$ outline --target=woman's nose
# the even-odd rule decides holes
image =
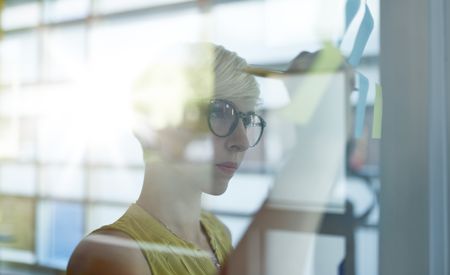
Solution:
[[[240,152],[246,151],[249,147],[249,143],[247,135],[247,132],[243,123],[241,119],[240,119],[238,124],[236,128],[231,135],[227,137],[227,141],[226,143],[227,149]]]

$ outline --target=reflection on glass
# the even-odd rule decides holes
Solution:
[[[217,195],[227,189],[222,196],[202,195],[202,206],[215,214],[230,229],[232,246],[246,241],[245,233],[262,205],[277,208],[277,218],[284,217],[294,223],[310,223],[302,218],[291,218],[292,211],[307,215],[311,210],[319,213],[313,223],[318,235],[303,235],[301,226],[291,232],[279,231],[275,234],[252,235],[251,238],[270,242],[251,247],[248,264],[266,267],[254,274],[278,274],[299,264],[298,257],[305,255],[309,271],[315,274],[336,273],[336,267],[343,258],[351,259],[351,251],[342,251],[341,240],[328,241],[321,228],[330,213],[341,215],[351,206],[353,216],[340,217],[342,223],[359,225],[346,231],[358,234],[355,238],[357,274],[376,274],[379,209],[377,204],[378,176],[378,144],[367,136],[352,144],[347,152],[345,133],[352,124],[344,117],[348,114],[345,91],[348,80],[340,74],[325,76],[292,75],[286,79],[258,79],[263,104],[255,109],[268,124],[258,146],[247,151],[235,175],[223,186],[211,186],[212,172],[206,163],[216,158],[213,139],[204,135],[208,123],[200,127],[196,124],[202,105],[199,98],[212,98],[210,66],[181,70],[177,65],[180,55],[170,52],[169,45],[208,39],[237,52],[251,63],[282,69],[299,51],[320,48],[324,39],[338,41],[344,22],[344,0],[329,3],[322,1],[222,1],[211,3],[210,13],[199,13],[198,1],[170,0],[42,0],[8,1],[1,20],[5,32],[0,42],[0,203],[22,220],[0,214],[0,240],[7,241],[13,223],[20,227],[14,234],[32,237],[35,230],[36,242],[21,237],[17,248],[8,247],[3,241],[0,251],[0,260],[30,264],[32,268],[48,266],[63,270],[75,245],[83,236],[104,225],[114,223],[139,196],[145,172],[151,180],[162,175],[179,184],[175,196],[153,192],[152,201],[162,201],[166,210],[189,195],[190,187],[197,185]],[[130,122],[125,110],[136,76],[149,69],[148,82],[154,93],[143,106],[157,109],[153,127],[140,129],[145,137],[140,144],[128,128]],[[305,94],[314,94],[314,87],[328,86],[313,105],[307,95],[304,106],[294,108],[296,118],[303,117],[305,110],[313,109],[306,124],[298,124],[280,114],[279,110],[294,101],[294,94],[307,78],[314,79]],[[369,40],[368,54],[359,70],[373,80],[377,80],[378,40]],[[280,260],[277,255],[265,257],[294,244],[310,246],[307,252],[292,248],[293,254]],[[228,176],[235,168],[233,160],[220,168]],[[344,235],[338,226],[325,228],[340,237]],[[376,18],[378,1],[368,1]],[[204,86],[194,86],[188,77],[200,79]],[[180,113],[189,117],[180,129]],[[195,213],[195,208],[185,206],[184,213]],[[248,107],[237,101],[239,111]],[[365,118],[371,121],[370,105]],[[143,159],[152,165],[144,168]],[[270,230],[270,221],[263,225]],[[345,242],[352,243],[347,234]],[[181,94],[172,91],[189,91]]]
[[[277,274],[281,269],[286,274],[302,274],[306,275],[323,274],[338,274],[339,267],[344,258],[345,252],[345,240],[343,237],[322,235],[309,234],[291,231],[271,230],[265,234],[267,249],[266,259],[267,257],[266,266],[267,274]]]
[[[296,120],[302,120],[301,124],[291,120],[287,116],[276,116],[272,121],[274,126],[272,136],[277,135],[280,142],[281,151],[286,152],[273,190],[270,195],[271,200],[276,204],[294,204],[305,207],[334,207],[343,208],[344,198],[342,191],[345,176],[347,123],[346,121],[347,111],[348,91],[346,89],[345,74],[341,73],[289,76],[283,79],[292,97],[303,96],[301,101],[302,106],[292,107],[298,112],[294,114]],[[314,96],[320,92],[315,89],[310,89],[310,86],[304,87],[308,83],[316,87],[323,87],[322,98],[315,99]],[[283,135],[289,128],[293,129],[292,135]],[[315,108],[306,113],[305,108],[315,105]],[[292,147],[283,149],[286,145]],[[290,120],[293,125],[289,125]]]

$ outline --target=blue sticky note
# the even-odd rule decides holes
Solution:
[[[354,132],[354,137],[358,139],[362,136],[363,128],[364,127],[365,111],[367,103],[367,96],[369,88],[369,82],[367,78],[362,74],[358,72],[359,88],[359,93],[357,105],[356,110],[356,114]]]
[[[346,2],[345,19],[345,32],[347,31],[351,23],[355,17],[360,6],[361,2],[361,0],[349,0]]]
[[[365,7],[364,16],[362,21],[359,27],[351,53],[347,61],[353,66],[357,66],[359,63],[364,50],[366,46],[371,33],[372,32],[374,23],[372,15],[366,3]]]

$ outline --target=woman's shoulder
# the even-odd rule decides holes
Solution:
[[[125,233],[118,230],[108,228],[95,231],[82,240],[73,253],[69,261],[67,272],[68,275],[87,274],[151,274],[148,264],[137,243]]]

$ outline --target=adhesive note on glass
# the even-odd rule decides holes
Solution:
[[[292,99],[291,104],[280,110],[281,111],[281,115],[290,120],[301,125],[308,123],[315,112],[320,101],[332,80],[334,74],[342,64],[343,58],[339,50],[330,44],[326,44],[306,75],[306,76],[323,72],[325,67],[327,69],[328,75],[325,80],[318,82],[314,77],[305,77],[299,82],[294,74],[284,80]]]
[[[383,104],[382,93],[382,89],[380,85],[376,84],[376,90],[374,110],[373,120],[372,131],[372,138],[376,139],[380,139],[381,138],[382,130],[381,126],[382,124],[382,114]]]
[[[347,31],[351,23],[355,17],[360,6],[361,2],[361,0],[349,0],[346,2],[345,21],[345,31]]]
[[[366,46],[371,33],[373,29],[374,23],[372,15],[366,3],[365,7],[364,16],[362,21],[359,27],[351,53],[347,60],[350,65],[355,66],[359,64],[361,57]]]
[[[363,75],[360,73],[358,73],[359,87],[359,93],[357,105],[356,110],[355,126],[354,131],[354,137],[356,138],[360,138],[362,134],[364,125],[365,112],[367,101],[367,97],[369,86],[369,82],[367,78]]]

